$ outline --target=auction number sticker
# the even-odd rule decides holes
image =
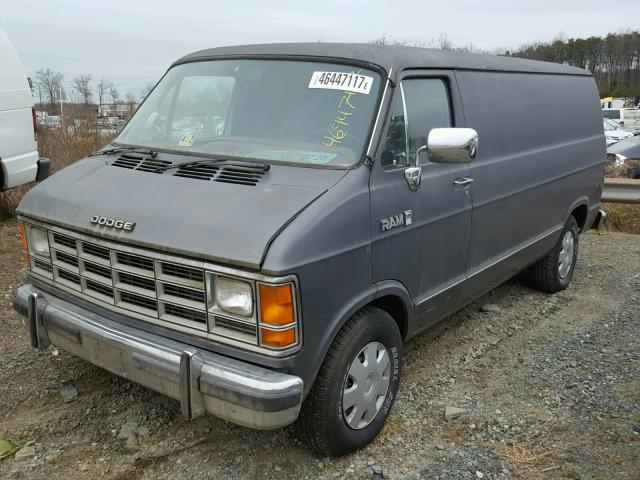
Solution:
[[[374,78],[369,76],[362,75],[354,73],[334,72],[314,71],[310,80],[308,88],[329,89],[353,92],[356,93],[369,94],[373,83]]]

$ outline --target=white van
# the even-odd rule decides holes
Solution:
[[[36,138],[35,112],[33,108],[33,101],[26,73],[6,33],[0,25],[0,168],[0,191],[21,185],[32,181],[47,178],[50,160],[38,157]]]

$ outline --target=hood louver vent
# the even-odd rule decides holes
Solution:
[[[191,165],[179,166],[174,170],[166,171],[166,173],[174,176],[193,179],[251,186],[257,185],[265,174],[264,169],[250,165],[246,166],[240,165]],[[156,159],[143,155],[129,153],[125,153],[113,162],[112,166],[133,170],[161,174],[165,174],[164,168],[173,164],[169,161]]]
[[[179,167],[175,173],[175,176],[177,176],[202,180],[211,180],[217,175],[220,167],[218,166],[199,165],[201,166]]]
[[[113,166],[134,170],[155,173],[162,173],[162,168],[172,164],[168,161],[155,159],[147,156],[137,154],[125,153],[112,163]]]
[[[235,166],[201,165],[196,166],[191,166],[179,167],[174,175],[177,176],[203,180],[252,186],[257,185],[264,175],[264,170],[258,167],[233,165]]]

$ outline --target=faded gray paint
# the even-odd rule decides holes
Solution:
[[[386,128],[387,111],[395,89],[385,97],[380,120],[373,134],[373,171],[361,163],[349,171],[274,165],[257,187],[221,184],[115,169],[95,157],[66,169],[32,190],[18,207],[21,214],[95,234],[88,220],[95,214],[137,222],[133,233],[101,232],[109,238],[257,269],[266,274],[295,274],[299,278],[304,347],[289,359],[273,361],[230,347],[210,346],[212,350],[302,376],[307,392],[335,334],[352,313],[376,298],[388,295],[398,298],[405,307],[409,337],[541,258],[556,242],[558,231],[575,207],[588,207],[587,226],[593,221],[599,205],[605,155],[596,84],[587,72],[576,68],[507,58],[476,56],[397,47],[380,48],[367,45],[301,44],[233,47],[203,51],[184,58],[181,62],[228,56],[308,56],[352,59],[393,70],[395,85],[407,74],[446,76],[450,80],[455,125],[475,128],[479,133],[479,156],[472,164],[426,164],[420,190],[410,193],[401,169],[383,170],[375,148]],[[382,232],[379,221],[406,210],[412,210],[412,224]],[[470,187],[453,186],[453,179],[468,175],[476,179]],[[189,157],[167,156],[174,161],[188,161]]]

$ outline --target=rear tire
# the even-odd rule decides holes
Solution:
[[[317,453],[324,456],[340,456],[356,450],[370,443],[382,429],[393,405],[400,382],[402,354],[402,338],[396,322],[388,313],[376,307],[368,306],[353,315],[336,336],[317,375],[315,382],[302,407],[296,426],[297,436]]]
[[[543,258],[530,267],[529,272],[529,276],[533,287],[539,290],[549,293],[555,293],[568,287],[572,279],[578,254],[579,238],[579,228],[575,218],[571,216],[565,225],[556,246]]]

